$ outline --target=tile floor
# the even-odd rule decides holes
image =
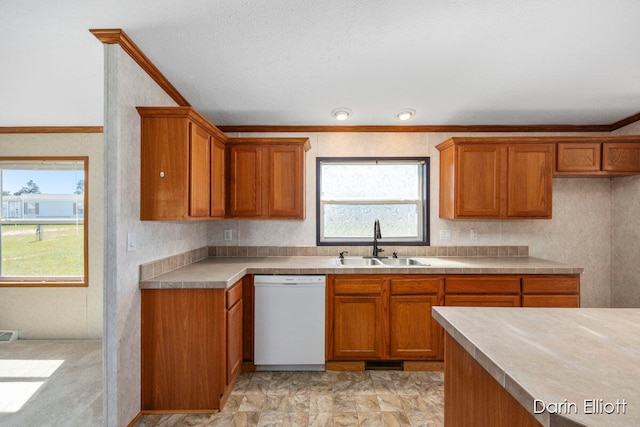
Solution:
[[[166,415],[145,415],[136,423],[136,427],[164,426],[168,427],[181,426],[416,426],[435,427],[443,425],[443,372],[377,371],[346,372],[329,371],[325,372],[242,372],[226,405],[222,412],[212,414]]]

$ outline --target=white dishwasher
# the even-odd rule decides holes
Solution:
[[[325,370],[325,275],[254,275],[255,305],[254,326],[254,362],[257,370]]]

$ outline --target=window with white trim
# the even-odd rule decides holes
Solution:
[[[429,245],[429,215],[428,194],[429,158],[317,158],[317,200],[316,209],[317,245],[364,245],[371,244],[373,238],[374,220],[380,220],[382,238],[377,240],[382,244],[411,245]]]

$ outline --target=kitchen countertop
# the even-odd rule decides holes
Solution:
[[[582,308],[578,309],[522,308],[434,307],[433,316],[454,339],[524,407],[533,414],[534,399],[540,399],[549,410],[534,416],[545,426],[640,426],[640,309],[614,309]],[[612,403],[613,414],[606,414],[604,403]],[[555,406],[564,402],[575,403],[575,408]]]
[[[583,268],[534,257],[412,257],[430,265],[426,266],[338,266],[336,257],[318,256],[292,256],[290,257],[209,257],[197,262],[140,282],[140,289],[201,288],[226,288],[231,286],[247,274],[579,274],[583,272]]]

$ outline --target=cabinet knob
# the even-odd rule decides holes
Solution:
[[[160,173],[161,174],[159,174],[161,178],[164,178],[165,174],[162,170]]]

